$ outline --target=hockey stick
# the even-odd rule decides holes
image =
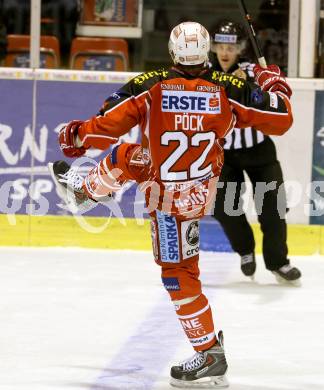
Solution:
[[[264,68],[267,67],[267,64],[257,39],[256,34],[254,30],[251,17],[247,10],[244,0],[238,0],[238,4],[242,15],[244,20],[244,24],[247,31],[255,53],[258,59],[259,65]]]

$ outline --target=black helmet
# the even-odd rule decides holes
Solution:
[[[211,37],[213,43],[225,43],[240,44],[244,42],[245,41],[245,37],[241,27],[239,24],[228,20],[224,20],[226,21],[221,21],[217,26]]]

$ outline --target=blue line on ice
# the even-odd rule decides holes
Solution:
[[[152,390],[156,382],[172,359],[180,343],[185,341],[185,336],[176,316],[174,312],[173,306],[166,291],[155,303],[153,309],[148,313],[134,333],[126,340],[119,351],[113,358],[97,379],[95,384],[92,385],[91,390]],[[213,266],[213,261],[206,264],[201,267],[209,280],[204,279],[207,285],[211,285],[220,278],[224,281],[233,266],[237,266],[236,262],[231,262],[231,265],[225,269],[221,275],[217,275],[212,272]],[[203,291],[211,302],[219,291],[218,289],[203,287]],[[165,381],[166,388],[168,388],[169,377]],[[208,272],[209,265],[211,265],[211,272]],[[190,356],[183,356],[184,359]]]

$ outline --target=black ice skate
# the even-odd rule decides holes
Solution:
[[[66,204],[68,208],[72,213],[89,211],[97,205],[97,202],[87,196],[82,188],[83,181],[83,177],[77,173],[77,168],[71,167],[64,160],[60,160],[53,163],[48,163],[48,168],[56,186],[58,194],[61,198]]]
[[[272,271],[274,275],[275,275],[278,282],[281,283],[287,284],[287,283],[299,286],[300,284],[301,273],[299,269],[295,267],[293,267],[289,264],[283,266],[276,270]]]
[[[253,252],[252,253],[241,256],[241,270],[245,276],[251,277],[252,281],[254,279],[254,275],[256,270],[256,265],[255,256]]]
[[[200,352],[196,352],[194,356],[182,362],[177,366],[173,366],[171,369],[171,377],[170,384],[175,387],[197,389],[201,388],[205,389],[220,388],[229,386],[225,375],[228,367],[225,356],[223,344],[223,335],[221,330],[218,335],[219,344],[217,344],[205,351]]]

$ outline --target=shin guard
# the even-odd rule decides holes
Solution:
[[[207,299],[202,293],[198,298],[191,302],[180,306],[176,306],[176,312],[183,328],[191,344],[196,351],[200,351],[208,349],[215,344],[216,340],[211,309]]]

